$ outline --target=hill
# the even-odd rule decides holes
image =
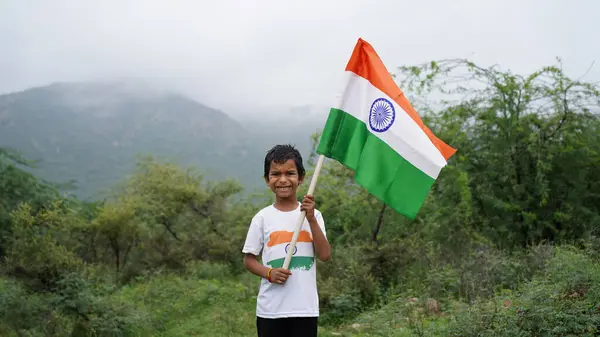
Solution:
[[[73,192],[82,198],[96,198],[133,170],[138,155],[151,155],[173,161],[180,165],[197,167],[210,179],[234,178],[239,180],[249,190],[263,185],[260,179],[262,159],[267,148],[276,142],[289,142],[297,144],[305,154],[309,150],[311,129],[291,122],[281,129],[281,121],[275,118],[273,124],[263,118],[264,114],[256,111],[245,115],[260,116],[234,119],[223,112],[203,105],[185,96],[136,84],[116,82],[59,83],[0,96],[0,146],[14,148],[28,158],[38,161],[38,167],[34,173],[44,179],[59,183],[71,182],[75,188]]]

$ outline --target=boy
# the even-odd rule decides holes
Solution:
[[[257,299],[256,324],[259,337],[292,336],[317,337],[317,321],[319,314],[319,303],[316,282],[316,271],[315,256],[324,262],[330,258],[330,246],[326,238],[323,218],[320,212],[314,208],[314,197],[306,194],[300,204],[296,197],[297,187],[304,182],[305,171],[300,153],[291,145],[277,145],[267,153],[264,163],[264,178],[268,186],[275,195],[275,202],[259,211],[252,219],[242,251],[244,255],[244,265],[247,270],[262,278],[259,293]],[[297,222],[302,210],[306,211],[306,216],[288,269],[282,268]],[[257,261],[257,255],[262,252],[262,264]]]

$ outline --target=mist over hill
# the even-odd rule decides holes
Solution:
[[[308,106],[293,109],[282,107],[237,111],[234,117],[182,95],[137,83],[119,82],[84,82],[80,83],[58,83],[14,93],[0,95],[0,147],[10,147],[22,153],[26,158],[38,161],[35,173],[44,179],[57,183],[73,182],[73,193],[83,198],[101,198],[109,188],[132,172],[138,156],[152,155],[160,159],[170,160],[187,167],[192,166],[204,173],[207,179],[237,178],[249,191],[265,186],[261,178],[264,154],[274,143],[293,143],[307,156],[310,150],[310,137],[325,121],[327,111]]]

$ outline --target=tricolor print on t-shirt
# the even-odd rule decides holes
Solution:
[[[305,230],[301,230],[289,266],[290,270],[298,269],[305,270],[309,270],[314,263],[314,249],[311,234]],[[273,268],[280,268],[282,267],[289,248],[294,233],[287,231],[277,231],[269,234],[267,246],[270,251],[269,254],[270,260],[266,263]]]

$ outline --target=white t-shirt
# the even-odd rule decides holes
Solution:
[[[266,278],[262,278],[258,295],[256,315],[263,318],[308,317],[319,317],[319,301],[316,282],[316,259],[309,222],[305,219],[298,238],[295,251],[290,262],[289,269],[292,273],[283,285],[269,282]],[[279,268],[283,265],[300,213],[300,202],[295,210],[286,212],[281,211],[271,205],[260,210],[253,218],[250,225],[242,252],[253,254],[257,256],[262,252],[262,261],[263,265],[274,268]],[[324,235],[325,229],[322,214],[315,208],[315,216]]]

